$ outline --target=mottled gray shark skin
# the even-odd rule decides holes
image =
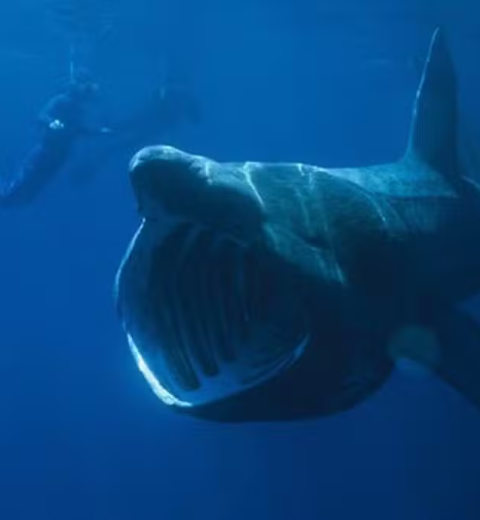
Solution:
[[[133,157],[130,170],[132,186],[142,220],[117,273],[115,292],[118,312],[136,363],[158,397],[174,410],[215,421],[283,421],[331,414],[351,408],[366,399],[386,382],[398,357],[410,357],[426,365],[480,407],[480,335],[477,325],[457,308],[460,302],[480,291],[480,190],[460,172],[456,138],[456,80],[452,59],[440,30],[435,31],[415,101],[410,138],[405,155],[396,163],[351,168],[329,169],[298,163],[222,163],[168,146],[146,147]]]

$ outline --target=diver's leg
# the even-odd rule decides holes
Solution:
[[[55,174],[61,167],[66,157],[66,150],[51,150],[42,143],[33,148],[27,156],[18,170],[11,180],[0,185],[0,206],[4,207],[25,205],[32,202],[50,181]]]

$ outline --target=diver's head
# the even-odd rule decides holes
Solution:
[[[90,72],[86,69],[79,69],[75,74],[72,79],[69,90],[72,96],[82,100],[90,98],[95,95],[99,91],[99,87],[98,83],[94,81],[93,77]]]

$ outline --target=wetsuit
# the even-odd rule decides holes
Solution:
[[[75,144],[83,136],[101,133],[105,133],[107,129],[98,129],[90,128],[86,125],[84,116],[85,106],[96,87],[92,84],[72,84],[66,92],[57,95],[50,100],[37,118],[40,128],[40,138],[38,144],[27,154],[18,170],[9,182],[1,186],[0,197],[0,205],[5,206],[26,204],[34,200],[42,190],[62,168],[69,157]]]
[[[181,85],[169,85],[165,87],[155,89],[150,98],[135,112],[113,125],[113,131],[110,137],[101,142],[101,146],[93,153],[91,158],[78,164],[74,170],[72,176],[78,184],[90,181],[100,169],[105,168],[111,158],[117,157],[119,153],[130,156],[144,146],[157,144],[169,137],[168,135],[187,122],[197,124],[202,120],[197,100],[190,92]]]

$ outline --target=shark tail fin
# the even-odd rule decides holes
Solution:
[[[441,29],[437,28],[432,37],[422,76],[415,100],[408,147],[405,159],[410,160],[420,160],[448,178],[455,177],[458,172],[457,133],[457,86],[456,75],[452,58]]]

